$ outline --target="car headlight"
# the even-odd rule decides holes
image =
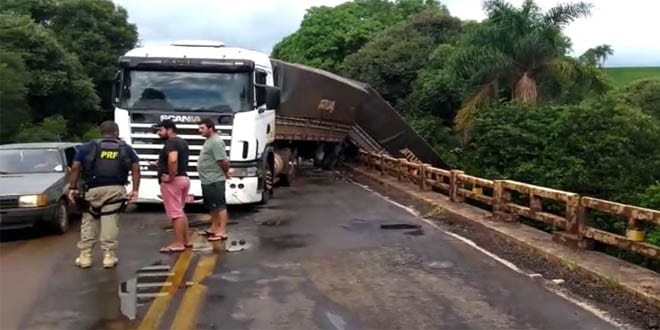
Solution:
[[[20,196],[19,199],[19,207],[39,207],[46,206],[47,204],[47,199],[45,195],[41,194],[37,195],[30,195]]]
[[[257,175],[257,171],[258,171],[256,167],[244,167],[242,168],[231,168],[229,173],[234,177],[252,177]]]

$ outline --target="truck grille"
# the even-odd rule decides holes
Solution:
[[[18,198],[19,197],[13,196],[9,197],[0,197],[0,209],[9,209],[18,208],[19,205]]]
[[[157,178],[157,168],[148,164],[149,161],[157,161],[160,153],[163,147],[163,141],[160,140],[157,134],[153,133],[152,126],[156,123],[132,123],[130,136],[132,140],[132,146],[140,157],[141,174],[143,178]],[[206,140],[198,132],[198,125],[194,124],[177,124],[177,135],[188,142],[189,148],[189,159],[187,173],[191,179],[196,179],[199,177],[197,171],[197,161],[203,144]],[[232,129],[232,125],[216,125],[216,132],[223,140],[226,146],[227,157],[229,157]]]

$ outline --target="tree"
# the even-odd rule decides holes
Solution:
[[[97,83],[112,80],[117,68],[117,58],[135,46],[137,39],[137,29],[135,25],[128,22],[128,15],[125,9],[108,0],[67,0],[61,2],[57,8],[57,12],[50,26],[57,36],[61,44],[77,55],[87,74]]]
[[[342,71],[350,78],[368,83],[392,104],[398,106],[401,102],[411,91],[412,84],[417,77],[418,71],[429,63],[429,55],[438,45],[452,40],[460,33],[461,23],[459,19],[450,16],[444,8],[432,8],[425,11],[411,16],[407,19],[378,34],[358,51],[346,57],[342,66]]]
[[[476,27],[468,34],[449,61],[448,65],[456,79],[468,80],[473,87],[456,118],[457,128],[461,131],[466,131],[475,112],[494,100],[504,97],[523,104],[535,104],[542,96],[539,89],[548,81],[556,81],[560,87],[564,81],[589,86],[589,89],[604,92],[608,87],[605,74],[593,66],[568,56],[570,41],[562,32],[563,28],[575,19],[589,15],[592,5],[582,2],[558,5],[545,13],[531,0],[526,0],[519,9],[501,0],[487,0],[484,5],[488,18]]]
[[[0,14],[0,43],[9,51],[22,57],[29,77],[27,99],[31,109],[32,119],[38,121],[53,115],[64,115],[69,121],[74,129],[85,121],[91,121],[94,117],[93,111],[98,109],[99,99],[95,92],[93,83],[85,74],[75,55],[68,52],[58,42],[51,31],[33,22],[30,17],[5,14]]]
[[[586,51],[580,56],[580,60],[581,60],[591,65],[595,66],[602,67],[608,56],[613,55],[614,52],[610,45],[605,44],[592,48],[591,48]]]
[[[27,98],[28,90],[27,86],[30,80],[24,61],[18,53],[0,49],[0,143],[7,143],[18,132],[21,123],[30,122],[29,106],[27,102]]]
[[[128,15],[125,9],[108,0],[49,0],[45,1],[37,0],[8,0],[0,6],[2,11],[31,16],[34,21],[52,31],[60,44],[67,50],[77,56],[87,76],[91,77],[97,89],[97,93],[104,103],[103,107],[107,109],[110,105],[109,92],[114,74],[117,68],[117,58],[136,45],[138,35],[136,26],[128,22]]]
[[[333,72],[339,73],[339,68],[345,57],[356,52],[371,39],[373,35],[403,20],[413,14],[418,13],[428,8],[440,6],[433,0],[399,0],[392,2],[385,0],[356,0],[333,7],[313,7],[307,11],[299,28],[296,32],[286,37],[274,46],[271,56],[282,60],[304,64]]]

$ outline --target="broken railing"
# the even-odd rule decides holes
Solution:
[[[402,158],[394,158],[388,155],[360,150],[359,160],[362,164],[379,172],[384,176],[390,176],[402,181],[410,181],[423,191],[433,191],[446,195],[451,202],[460,203],[469,201],[478,206],[489,209],[497,220],[508,221],[517,221],[521,218],[541,224],[552,230],[555,241],[566,243],[582,248],[590,248],[595,241],[656,259],[660,259],[660,247],[644,241],[644,224],[660,225],[660,211],[583,196],[574,193],[508,180],[491,180],[469,175],[459,170],[447,170],[435,168],[427,164],[415,163]],[[593,212],[625,219],[625,235],[605,231],[589,225],[589,218]]]

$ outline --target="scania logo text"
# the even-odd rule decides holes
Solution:
[[[169,119],[175,122],[184,123],[198,123],[201,121],[201,117],[196,115],[161,115],[160,118],[161,122],[163,120]]]

